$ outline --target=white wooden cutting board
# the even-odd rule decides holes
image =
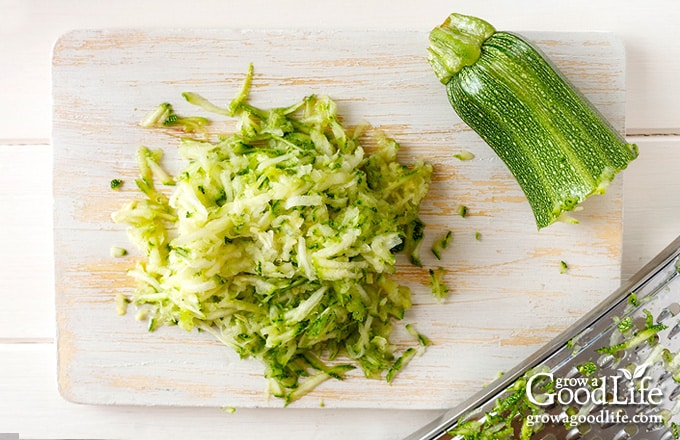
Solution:
[[[132,284],[125,274],[135,257],[113,259],[109,254],[111,246],[129,247],[123,226],[110,222],[110,213],[138,194],[131,183],[118,192],[108,189],[112,177],[131,182],[136,175],[135,152],[139,144],[166,149],[170,169],[180,168],[173,154],[178,140],[162,131],[141,129],[137,124],[144,114],[161,102],[170,101],[181,115],[201,113],[180,98],[183,91],[195,91],[224,106],[238,90],[250,61],[256,68],[251,100],[260,107],[284,107],[311,93],[328,94],[339,103],[339,111],[348,126],[365,120],[400,141],[403,162],[424,158],[435,165],[432,189],[421,208],[426,226],[424,270],[400,264],[398,278],[412,287],[414,306],[404,319],[432,339],[433,345],[405,369],[391,385],[353,371],[344,382],[330,381],[293,406],[397,408],[445,408],[455,405],[554,337],[619,285],[622,232],[622,177],[617,178],[607,194],[587,200],[578,225],[558,224],[537,232],[529,206],[504,165],[480,139],[457,118],[426,60],[427,31],[364,31],[160,30],[94,30],[69,32],[55,44],[53,62],[53,120],[55,224],[56,298],[58,333],[58,380],[63,397],[80,403],[254,407],[281,406],[279,399],[264,400],[262,369],[256,361],[243,361],[209,336],[167,327],[151,334],[130,313],[122,318],[115,313],[114,295],[131,291]],[[620,130],[624,125],[624,49],[608,34],[527,33]],[[447,267],[451,296],[441,305],[430,297],[426,269],[438,265]],[[436,262],[428,251],[431,241],[450,228],[455,237],[442,262]],[[401,348],[414,342],[400,324],[395,324],[395,341]],[[461,162],[451,156],[462,149],[475,153],[475,160]],[[468,218],[457,216],[458,205],[468,206]],[[568,273],[560,274],[561,259],[569,264]]]

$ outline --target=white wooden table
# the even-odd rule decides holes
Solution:
[[[627,51],[627,80],[626,135],[640,146],[641,155],[625,173],[622,278],[627,278],[680,233],[680,83],[680,33],[677,29],[680,7],[674,0],[635,2],[631,0],[550,2],[536,0],[471,2],[349,1],[331,4],[306,0],[285,0],[274,2],[197,1],[192,3],[173,0],[157,1],[80,2],[75,0],[0,0],[0,97],[0,318],[0,433],[20,433],[22,438],[42,439],[81,438],[181,438],[400,439],[437,415],[438,411],[396,411],[337,409],[240,409],[230,415],[217,408],[109,407],[75,405],[62,399],[57,391],[53,272],[55,258],[52,242],[52,153],[50,143],[50,55],[55,38],[72,28],[137,27],[202,27],[392,29],[429,29],[454,10],[486,18],[502,29],[549,31],[610,31],[623,40]]]

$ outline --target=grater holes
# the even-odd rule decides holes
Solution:
[[[588,423],[581,423],[577,428],[583,437],[584,436],[588,434],[592,431],[592,426]]]
[[[629,435],[623,431],[621,431],[618,433],[613,437],[612,436],[612,440],[627,440],[631,438],[630,435]]]
[[[567,432],[565,436],[565,440],[577,440],[583,438],[583,435],[581,431],[578,427],[576,427],[571,429]]]
[[[648,407],[636,413],[640,416],[644,416],[640,420],[647,420],[644,430],[647,433],[655,432],[666,428],[666,427],[663,421],[654,421],[653,418],[662,417],[663,420],[669,420],[669,414],[665,414],[665,410],[659,411],[658,408],[652,407]],[[658,440],[658,432],[656,437],[654,437]]]
[[[674,440],[674,438],[673,434],[669,431],[668,431],[664,433],[659,437],[659,440]]]
[[[613,355],[609,354],[602,354],[597,360],[596,364],[601,368],[612,368],[615,362],[615,358]]]
[[[617,432],[617,434],[612,437],[612,440],[625,440],[630,439],[637,435],[640,431],[637,425],[630,424],[625,426]]]
[[[657,322],[661,322],[664,320],[669,318],[673,316],[673,314],[668,307],[662,310],[656,318]]]
[[[680,323],[678,323],[669,331],[668,335],[668,339],[672,339],[680,333]]]
[[[580,376],[580,374],[576,366],[572,366],[563,376],[565,378],[571,378],[575,377]]]
[[[649,433],[659,431],[666,428],[663,424],[657,423],[650,423],[645,426],[645,432]],[[661,438],[666,438],[662,436]],[[672,436],[668,438],[673,438]]]
[[[648,339],[646,344],[640,344],[633,348],[631,353],[628,355],[633,356],[641,356],[652,347],[656,346],[660,341],[659,334],[655,334]]]
[[[600,430],[605,430],[615,425],[615,422],[613,421],[606,421],[608,422],[600,423],[599,426]]]
[[[660,422],[650,422],[645,425],[645,431],[648,432],[652,432],[660,430],[665,428],[664,424]]]
[[[633,319],[633,325],[639,330],[643,330],[646,326],[646,318],[641,316],[640,316]]]
[[[638,426],[637,425],[629,424],[623,428],[623,432],[630,437],[637,435],[640,431]]]
[[[553,412],[557,409],[559,404],[557,402],[553,402],[553,403],[543,406],[544,411],[549,412]]]
[[[680,394],[680,384],[673,389],[669,395],[669,399],[671,400],[675,400]]]
[[[668,379],[672,378],[672,373],[664,369],[661,373],[658,378],[658,383],[661,384],[665,383]]]

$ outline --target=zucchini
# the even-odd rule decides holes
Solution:
[[[609,183],[639,155],[637,146],[627,142],[593,105],[564,77],[548,58],[520,35],[495,30],[492,25],[482,19],[453,13],[441,25],[430,31],[428,59],[436,75],[446,88],[450,104],[463,121],[479,135],[505,163],[526,195],[539,230],[559,220],[577,221],[567,215],[592,194],[604,194]]]
[[[392,380],[414,355],[416,349],[402,349],[393,343],[393,324],[403,319],[412,304],[411,289],[391,276],[397,271],[397,252],[406,252],[417,263],[425,225],[419,218],[420,203],[428,193],[433,167],[420,159],[410,166],[399,161],[399,143],[377,130],[372,154],[363,149],[364,131],[370,126],[348,127],[341,122],[336,102],[326,95],[309,95],[287,107],[266,109],[254,107],[248,99],[253,73],[252,64],[240,90],[228,106],[219,107],[196,93],[184,92],[184,98],[204,111],[239,118],[236,133],[210,136],[214,129],[197,116],[177,116],[169,103],[161,104],[143,119],[143,126],[185,131],[177,148],[182,167],[171,175],[162,165],[163,151],[140,146],[136,155],[140,176],[136,181],[140,194],[111,215],[113,222],[128,225],[129,238],[142,257],[128,273],[137,283],[129,295],[116,297],[116,312],[124,315],[129,304],[139,308],[137,319],[148,321],[149,332],[165,326],[207,332],[245,358],[261,361],[268,394],[283,399],[287,406],[329,379],[341,380],[349,370],[359,367],[365,377]]]

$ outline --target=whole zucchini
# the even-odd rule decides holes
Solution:
[[[478,133],[505,163],[525,193],[533,212],[539,230],[559,220],[571,219],[565,212],[572,211],[591,194],[603,194],[615,175],[639,155],[637,146],[626,141],[583,95],[570,84],[550,61],[520,35],[496,31],[492,25],[478,18],[452,13],[445,22],[430,32],[429,60],[437,76],[446,87],[450,103],[462,120]]]

